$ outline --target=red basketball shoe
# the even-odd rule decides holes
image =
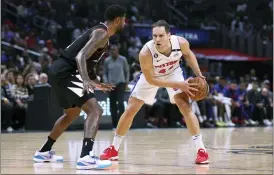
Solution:
[[[114,146],[111,146],[109,147],[103,151],[103,153],[100,157],[101,160],[110,160],[114,161],[119,159],[118,155],[118,151],[115,150]]]
[[[208,164],[209,162],[208,158],[209,160],[208,154],[204,149],[200,148],[197,153],[197,157],[195,163],[198,164]]]

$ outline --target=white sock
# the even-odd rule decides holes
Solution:
[[[192,138],[195,144],[196,150],[197,151],[201,148],[203,148],[206,152],[206,150],[203,143],[202,139],[202,135],[200,134],[196,135],[193,135]]]
[[[115,133],[112,145],[114,146],[115,150],[117,150],[118,152],[121,143],[123,140],[124,136],[122,136],[118,135]]]

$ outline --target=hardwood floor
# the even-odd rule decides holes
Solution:
[[[64,156],[65,161],[62,163],[33,163],[32,158],[35,151],[40,148],[49,132],[41,133],[23,133],[1,134],[1,174],[33,174],[37,173],[58,174],[138,174],[150,174],[154,173],[163,174],[167,173],[172,174],[178,173],[183,174],[226,174],[230,173],[245,174],[273,174],[273,127],[254,127],[252,128],[234,128],[202,129],[203,139],[210,157],[210,165],[194,165],[196,154],[192,140],[187,129],[140,129],[130,130],[121,146],[119,154],[120,162],[113,162],[112,167],[106,170],[76,170],[76,162],[81,152],[83,132],[79,131],[75,132],[65,132],[54,145],[53,149],[58,154]],[[113,131],[102,130],[98,132],[94,148],[95,153],[99,156],[102,151],[112,143],[113,135]]]

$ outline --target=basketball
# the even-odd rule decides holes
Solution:
[[[190,78],[189,83],[195,83],[199,85],[193,87],[199,90],[197,91],[190,91],[196,96],[190,99],[197,101],[204,99],[207,95],[209,91],[209,87],[205,79],[204,79],[200,77],[196,77],[191,79]]]

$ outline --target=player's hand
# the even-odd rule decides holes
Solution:
[[[104,91],[104,92],[113,90],[114,87],[116,87],[110,84],[105,84],[95,80],[96,81],[90,80],[84,80],[83,83],[84,87],[83,91],[87,91],[85,92],[89,93],[89,90],[94,90],[96,88],[100,90]]]
[[[100,83],[96,83],[95,87],[98,89],[103,91],[104,92],[110,91],[115,89],[113,89],[115,86],[111,84]]]
[[[179,85],[179,89],[180,89],[186,93],[189,98],[192,98],[196,96],[190,91],[199,91],[195,88],[193,88],[199,84],[195,83],[191,83],[187,82],[192,78],[188,78],[188,79],[182,82],[181,81]]]
[[[83,80],[83,94],[84,92],[89,93],[91,89],[92,92],[96,87],[96,83],[93,81],[89,79],[85,79],[87,80]]]

